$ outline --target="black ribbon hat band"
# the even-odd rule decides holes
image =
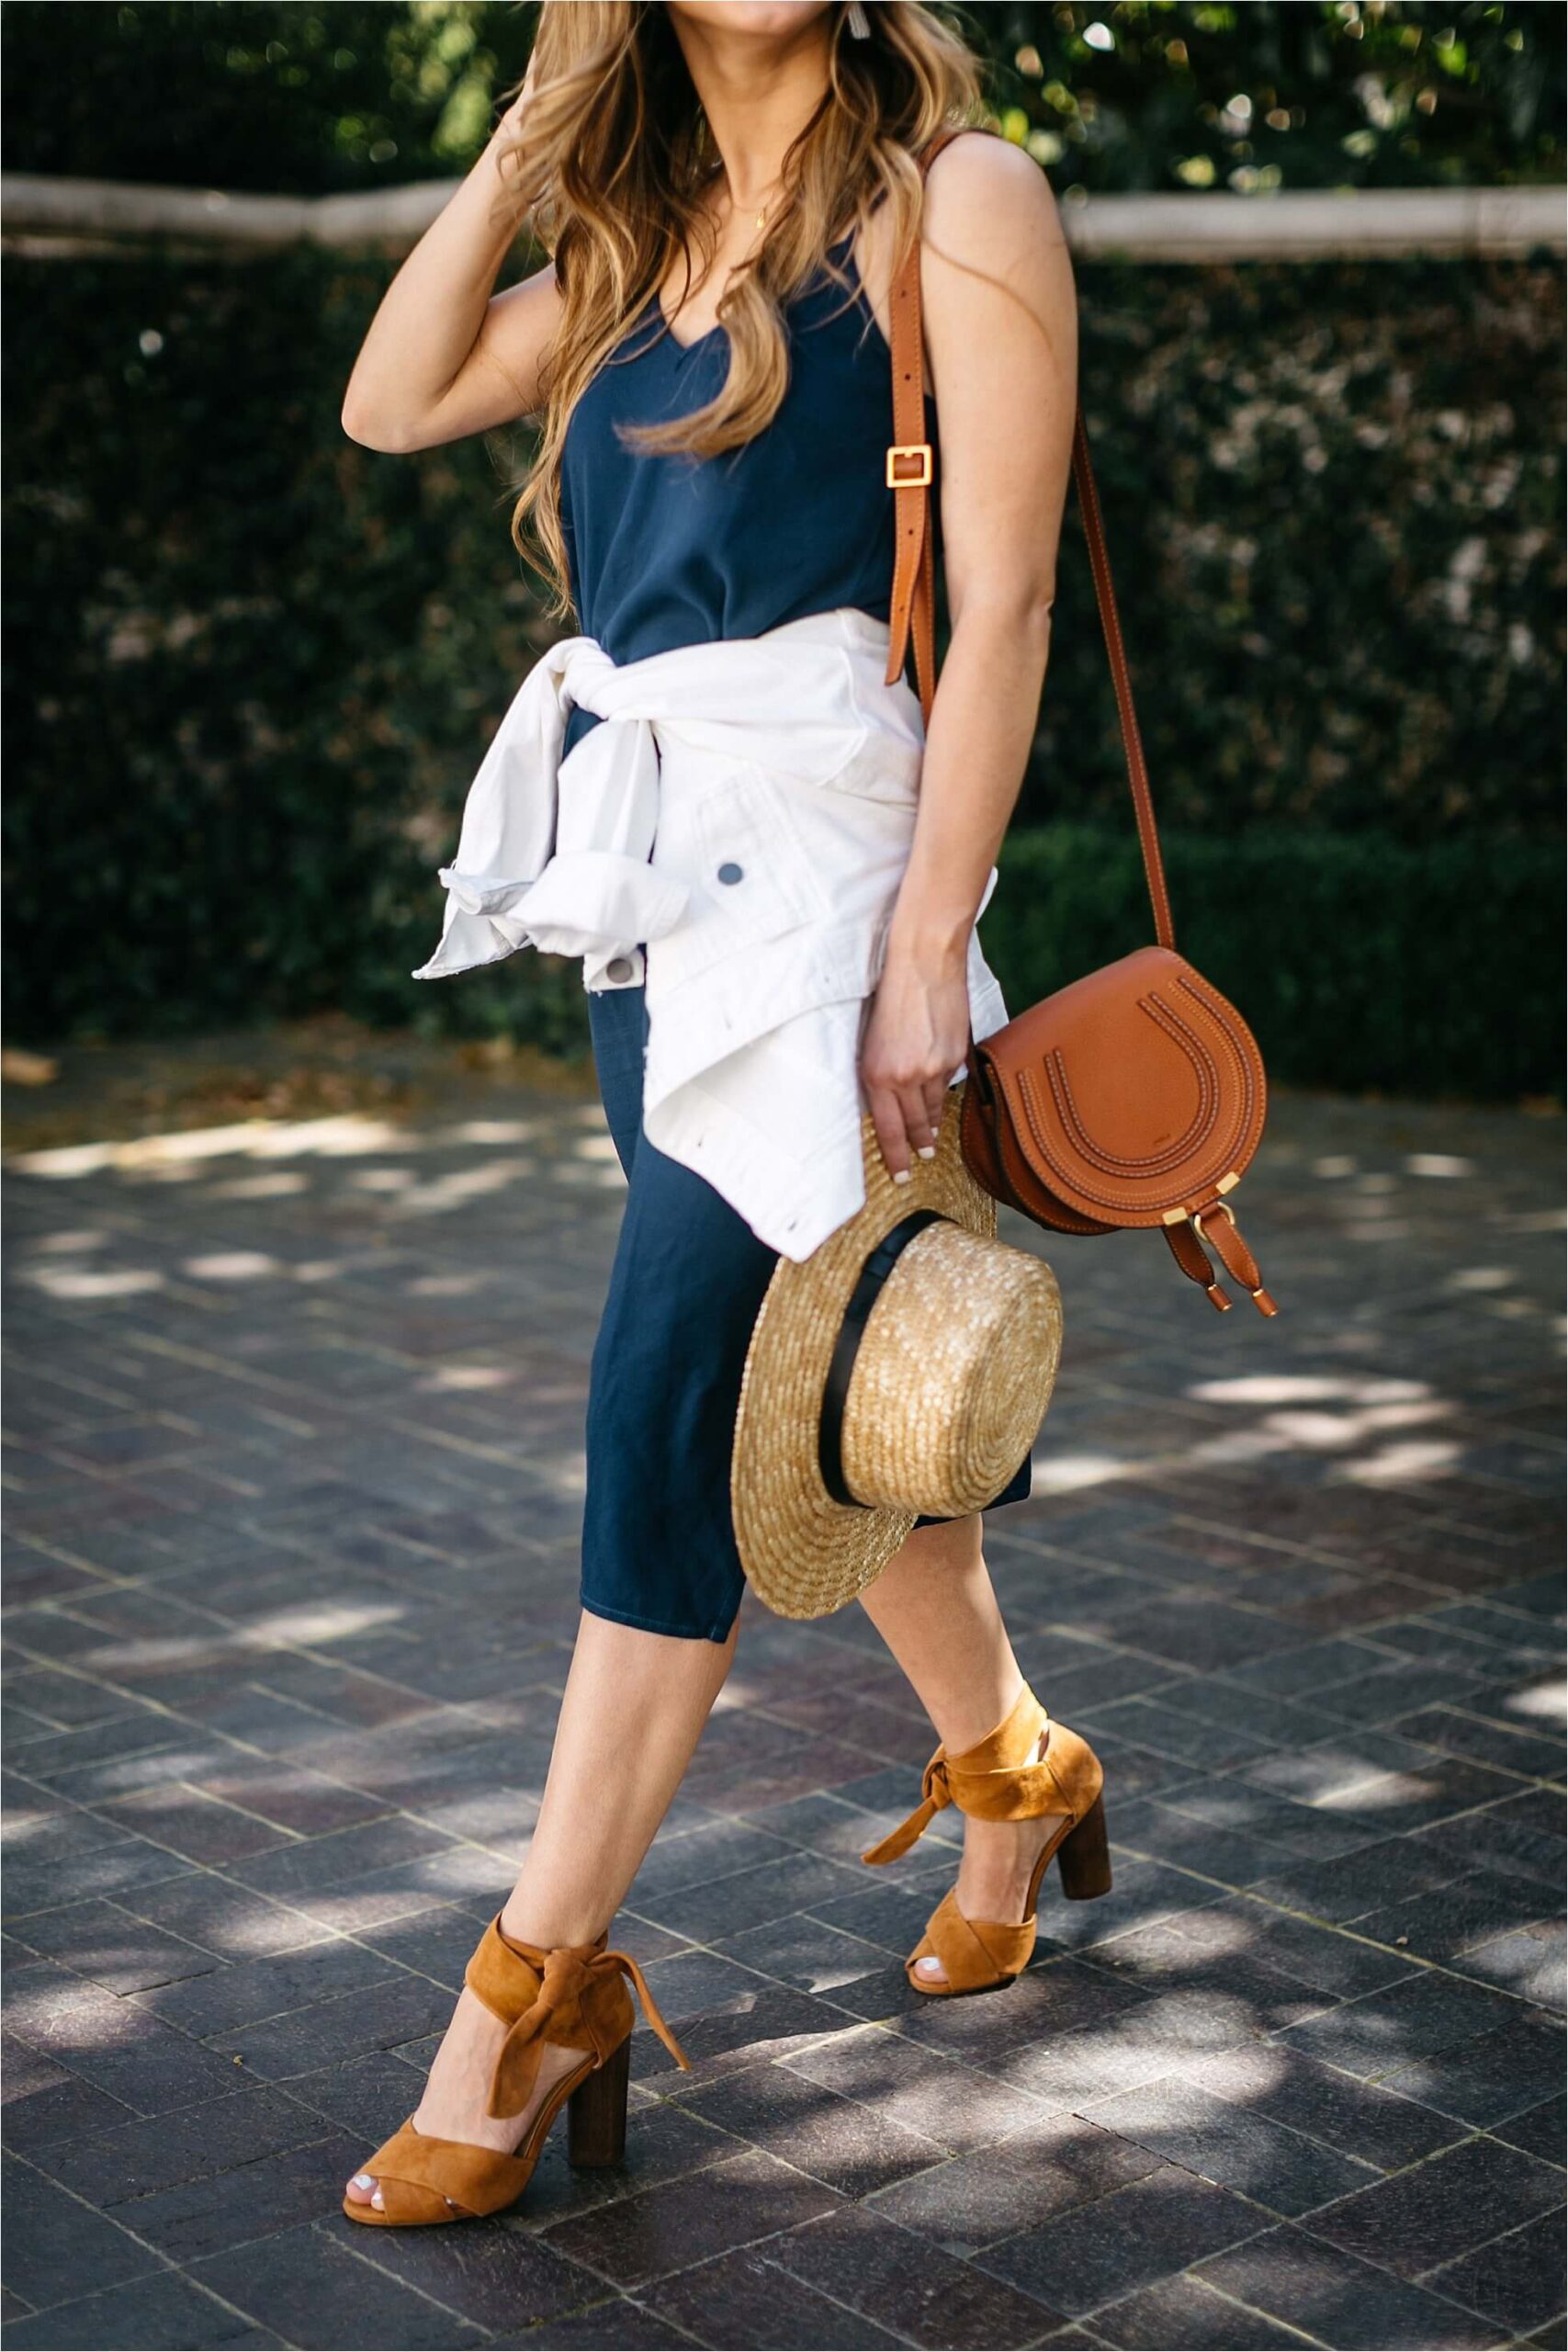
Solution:
[[[818,1434],[819,1466],[828,1493],[840,1504],[858,1507],[858,1498],[850,1492],[844,1476],[841,1452],[843,1416],[851,1379],[870,1313],[902,1252],[922,1229],[942,1219],[942,1212],[928,1207],[912,1211],[889,1230],[867,1255],[845,1307],[825,1381]]]

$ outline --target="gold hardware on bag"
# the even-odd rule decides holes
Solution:
[[[932,481],[932,449],[929,443],[893,445],[886,451],[886,484],[891,488],[929,487]],[[914,460],[920,469],[914,473],[900,473],[897,469],[902,460]]]
[[[1178,1226],[1190,1220],[1201,1231],[1199,1217],[1195,1213],[1184,1207],[1179,1206],[1163,1212],[1160,1224],[1168,1227]],[[1213,1188],[1217,1195],[1223,1195],[1236,1186],[1241,1181],[1239,1173],[1232,1170],[1219,1180]],[[1234,1212],[1221,1200],[1216,1204],[1235,1225],[1235,1221]]]

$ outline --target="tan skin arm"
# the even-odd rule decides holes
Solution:
[[[1033,736],[1049,647],[1058,545],[1070,464],[1077,382],[1077,305],[1071,266],[1054,197],[1042,172],[1024,153],[992,135],[958,138],[931,165],[921,255],[925,334],[940,420],[939,486],[952,635],[928,734],[916,831],[862,1048],[862,1077],[886,1163],[896,1175],[931,1142],[950,1079],[964,1059],[968,1030],[965,947],[1016,800]]]
[[[531,95],[532,68],[521,92],[465,179],[400,267],[379,305],[350,375],[341,419],[348,437],[379,452],[410,452],[479,434],[537,412],[540,364],[557,325],[560,303],[551,266],[495,294],[494,282],[516,239],[519,228],[491,220],[492,209],[507,187],[498,159]]]

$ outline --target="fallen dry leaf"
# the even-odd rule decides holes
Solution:
[[[59,1064],[56,1058],[19,1048],[0,1048],[0,1078],[7,1082],[30,1087],[45,1086],[54,1082],[59,1073]]]

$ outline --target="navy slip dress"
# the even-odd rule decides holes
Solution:
[[[852,605],[886,620],[894,564],[894,501],[884,476],[891,428],[890,352],[856,277],[849,237],[833,249],[849,285],[822,277],[789,311],[790,386],[773,423],[748,445],[710,460],[635,454],[619,440],[618,425],[664,421],[702,405],[720,389],[729,362],[725,329],[678,344],[654,296],[577,403],[562,453],[561,513],[578,623],[619,665],[694,643],[755,635],[804,616]],[[651,1146],[640,1126],[646,998],[640,986],[588,994],[601,1099],[629,1190],[589,1380],[581,1600],[589,1612],[660,1634],[724,1641],[745,1590],[730,1512],[728,1469],[741,1374],[753,1322],[778,1259],[710,1184]],[[1020,1500],[1031,1491],[1027,1460],[996,1502]],[[570,751],[599,718],[574,709],[565,741]],[[935,405],[927,398],[928,435],[935,444]]]

